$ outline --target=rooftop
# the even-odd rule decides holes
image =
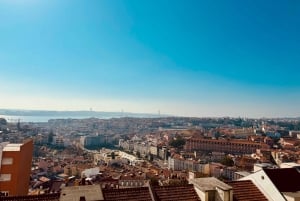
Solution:
[[[268,200],[263,194],[254,184],[251,180],[245,180],[241,181],[236,181],[228,182],[229,185],[233,187],[233,201],[258,201],[256,200],[263,201],[268,201]]]
[[[80,197],[84,196],[86,200],[87,201],[104,200],[103,195],[101,190],[100,185],[88,185],[86,186],[75,186],[63,188],[61,192],[60,201],[72,201],[76,200],[76,201],[80,200]]]
[[[244,177],[250,175],[251,173],[247,171],[238,171],[234,173]]]
[[[173,200],[180,201],[200,201],[200,199],[197,194],[193,186],[194,185],[186,185],[182,186],[157,186],[153,187],[153,192],[154,196],[157,201],[175,201]]]
[[[151,195],[148,187],[142,187],[138,188],[134,188],[118,189],[103,189],[103,196],[104,194],[105,201],[152,201]]]
[[[222,189],[223,190],[228,190],[232,189],[232,187],[225,183],[221,181],[216,178],[212,177],[208,177],[206,178],[197,178],[189,180],[189,182],[193,184],[202,191],[206,191],[215,190],[216,188],[217,187]]]
[[[23,144],[7,144],[3,149],[3,151],[20,151],[21,147]]]

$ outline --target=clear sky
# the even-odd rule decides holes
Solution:
[[[0,0],[0,108],[74,110],[118,111],[148,113],[158,113],[191,116],[291,117],[300,116],[300,2],[296,0],[243,0],[216,0],[212,1],[190,0],[150,0],[88,0]]]

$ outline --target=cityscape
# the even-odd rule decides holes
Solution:
[[[1,192],[4,200],[16,200],[20,195],[23,199],[50,200],[78,200],[83,197],[87,200],[171,200],[175,199],[188,200],[217,200],[216,196],[222,200],[279,200],[296,199],[298,195],[295,191],[299,186],[298,179],[293,177],[299,177],[300,165],[300,119],[273,119],[219,118],[163,117],[144,118],[140,117],[120,117],[107,119],[92,118],[82,119],[52,119],[47,122],[23,122],[19,121],[7,122],[4,118],[0,118],[1,164]],[[264,177],[269,181],[265,184],[260,177]],[[270,187],[274,192],[269,195]]]
[[[300,4],[296,1],[237,1],[163,0],[157,1],[123,0],[113,1],[53,0],[49,1],[31,0],[0,0],[0,196],[0,201],[300,201],[300,59]]]

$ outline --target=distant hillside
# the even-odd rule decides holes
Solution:
[[[59,116],[66,117],[71,116],[69,117],[76,116],[89,117],[104,118],[111,117],[109,118],[120,117],[147,117],[152,118],[164,116],[168,116],[166,115],[152,114],[143,113],[139,113],[119,112],[113,112],[93,111],[60,111],[40,110],[22,110],[4,109],[0,109],[0,115],[15,116]]]

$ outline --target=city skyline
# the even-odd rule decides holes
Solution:
[[[60,1],[56,0],[48,1],[31,0],[27,1],[18,1],[0,0],[0,70],[1,74],[0,85],[0,108],[48,110],[88,110],[92,107],[94,111],[121,111],[143,113],[157,113],[181,116],[210,117],[230,116],[235,117],[299,117],[300,113],[297,109],[300,101],[300,62],[298,54],[300,49],[300,4],[296,1],[226,1],[191,1],[187,4],[183,1],[153,1],[149,2],[133,1]]]

